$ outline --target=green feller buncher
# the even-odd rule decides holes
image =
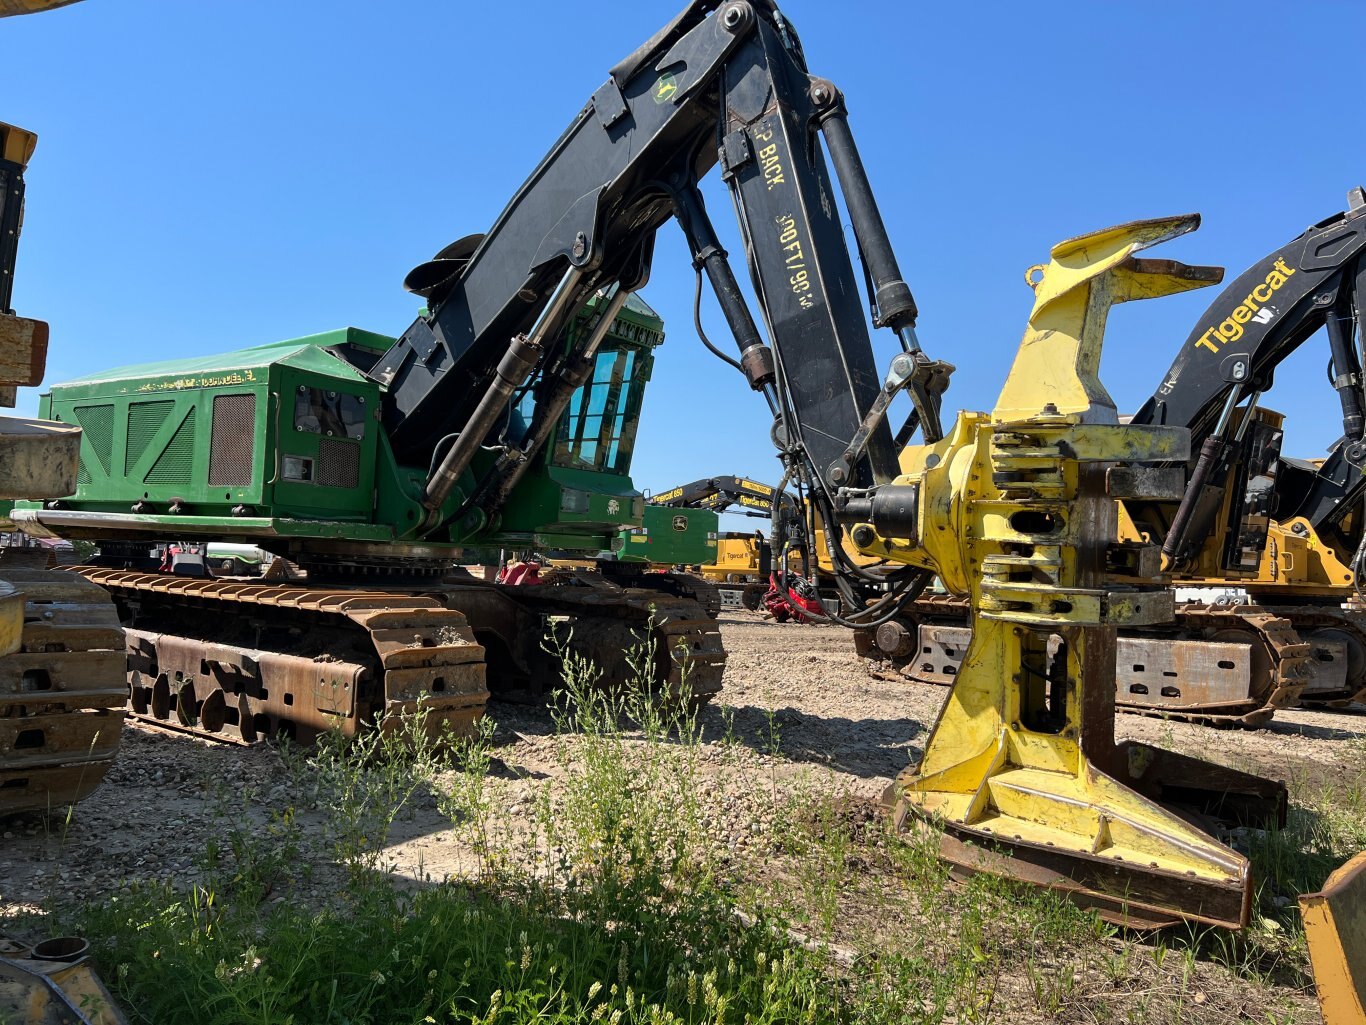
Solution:
[[[739,347],[735,363],[784,423],[795,475],[818,480],[858,436],[860,448],[838,472],[843,483],[866,487],[896,472],[888,427],[863,422],[880,393],[864,309],[817,135],[826,138],[861,232],[884,266],[892,256],[836,90],[809,74],[793,28],[772,4],[698,2],[618,64],[486,233],[463,237],[411,272],[404,283],[427,307],[398,339],[352,328],[220,355],[118,369],[56,386],[43,401],[43,414],[83,428],[78,486],[73,496],[24,504],[13,514],[27,532],[97,542],[101,563],[83,571],[114,594],[126,629],[133,714],[246,742],[283,732],[303,739],[334,727],[346,732],[424,703],[434,727],[467,728],[481,712],[489,692],[535,700],[559,683],[560,661],[544,651],[548,630],[617,680],[628,672],[621,654],[648,632],[655,651],[655,686],[704,701],[719,691],[725,655],[716,625],[682,580],[640,564],[613,575],[573,574],[541,586],[504,586],[459,573],[458,564],[488,562],[496,551],[600,552],[645,520],[645,500],[629,477],[633,442],[662,324],[632,293],[647,281],[657,227],[674,218],[716,292]],[[153,544],[215,541],[252,543],[305,569],[304,583],[186,578],[154,571]],[[719,163],[738,208],[775,347],[765,345],[705,210],[697,182]],[[910,292],[902,281],[880,297],[880,323],[913,342]],[[905,588],[914,573],[892,585],[851,579],[852,609]]]

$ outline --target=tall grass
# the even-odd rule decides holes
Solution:
[[[686,695],[665,701],[650,695],[647,675],[655,654],[647,640],[626,656],[637,671],[634,687],[604,691],[597,668],[567,653],[554,715],[560,780],[539,799],[530,835],[500,834],[489,776],[494,730],[488,721],[474,738],[433,746],[422,721],[350,742],[328,737],[312,751],[285,754],[297,804],[260,821],[237,815],[227,843],[206,851],[195,886],[151,882],[96,906],[66,911],[64,926],[89,936],[119,998],[135,1021],[204,1023],[581,1022],[819,1022],[849,1018],[851,996],[833,981],[823,956],[796,945],[770,920],[741,919],[714,878],[712,846],[701,826],[697,763],[700,734]],[[475,855],[479,868],[469,878],[417,885],[394,876],[389,844],[394,824],[417,799],[431,796]],[[296,887],[309,849],[330,854],[311,887]]]
[[[658,654],[647,637],[625,654],[633,685],[609,690],[598,668],[573,654],[570,636],[547,639],[562,664],[562,687],[551,708],[550,776],[536,784],[528,816],[505,814],[511,788],[491,718],[472,737],[431,742],[422,716],[351,741],[329,736],[310,751],[285,750],[281,766],[292,802],[264,806],[225,790],[219,803],[223,839],[206,849],[195,878],[147,883],[96,905],[64,910],[55,927],[91,937],[103,972],[133,1021],[318,1025],[413,1023],[842,1023],[880,1025],[1037,1021],[1223,1021],[1207,994],[1213,958],[1260,982],[1274,976],[1262,966],[1271,941],[1176,934],[1141,945],[1056,896],[981,875],[951,886],[931,832],[891,836],[865,802],[843,798],[812,780],[774,774],[745,798],[768,806],[774,826],[739,853],[709,826],[734,733],[727,727],[719,760],[708,757],[685,682],[679,695],[652,695],[648,682]],[[1361,806],[1336,795],[1316,817],[1298,808],[1286,833],[1252,837],[1253,854],[1273,893],[1292,892],[1360,840]],[[432,808],[464,848],[459,876],[436,880],[399,873],[393,846],[403,818]],[[767,735],[754,742],[771,762],[780,759],[779,725],[771,712]],[[1264,999],[1266,1020],[1301,1020],[1300,1008]],[[1286,924],[1282,945],[1300,943]],[[1302,965],[1301,950],[1283,956]]]

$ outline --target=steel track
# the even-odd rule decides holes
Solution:
[[[1258,728],[1271,720],[1278,709],[1295,706],[1312,677],[1312,646],[1299,636],[1292,621],[1279,611],[1255,606],[1236,606],[1189,603],[1179,606],[1173,626],[1121,634],[1127,648],[1129,670],[1140,671],[1151,656],[1176,667],[1165,674],[1172,696],[1146,703],[1127,683],[1130,671],[1117,672],[1116,706],[1124,711],[1172,720],[1226,728]],[[1177,644],[1202,647],[1202,637],[1241,636],[1250,653],[1246,670],[1251,678],[1246,693],[1209,695],[1209,681],[1203,677],[1214,669],[1203,660],[1171,659],[1170,649]],[[908,655],[891,657],[880,650],[869,631],[861,631],[855,646],[862,657],[892,665],[901,676],[921,682],[951,686],[957,665],[941,650],[935,667],[927,672],[920,641]],[[968,600],[950,595],[931,595],[914,602],[907,617],[914,632],[922,625],[960,627],[966,636],[969,611]],[[965,644],[950,655],[961,660]]]

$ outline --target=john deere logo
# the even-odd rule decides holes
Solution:
[[[672,526],[675,531],[683,531],[687,530],[688,524],[688,520],[686,516],[678,515],[672,519]]]
[[[678,87],[675,76],[670,72],[665,72],[657,82],[653,94],[654,101],[658,104],[668,101],[677,93]]]

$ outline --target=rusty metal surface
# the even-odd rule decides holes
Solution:
[[[1336,631],[1311,631],[1304,633],[1304,640],[1311,646],[1310,669],[1310,682],[1301,690],[1300,699],[1301,706],[1326,696],[1330,701],[1341,695],[1354,694],[1355,690],[1349,691],[1347,684],[1350,673],[1349,641],[1335,636]]]
[[[1321,662],[1325,642],[1343,645],[1346,666],[1336,667],[1331,677],[1316,665],[1313,677],[1300,696],[1301,703],[1308,706],[1337,710],[1344,709],[1355,701],[1366,701],[1366,616],[1361,609],[1308,603],[1297,605],[1272,607],[1273,613],[1290,621],[1294,627],[1314,649],[1312,661]],[[1341,684],[1334,687],[1341,668]]]
[[[1117,643],[1118,660],[1116,682],[1117,701],[1157,709],[1219,709],[1240,705],[1248,700],[1252,682],[1252,642],[1223,642],[1176,638],[1154,638],[1120,637]]]
[[[1301,639],[1290,620],[1255,605],[1211,605],[1189,603],[1181,607],[1178,626],[1205,631],[1206,637],[1223,639],[1250,634],[1253,646],[1252,677],[1246,702],[1243,706],[1218,709],[1195,709],[1181,713],[1187,720],[1207,725],[1257,727],[1269,723],[1277,709],[1293,707],[1311,678],[1311,647]],[[1135,706],[1140,711],[1163,712]]]
[[[1247,922],[1247,886],[1221,886],[1185,875],[1154,870],[1132,871],[1122,866],[1077,854],[1064,856],[1058,851],[971,829],[953,827],[945,830],[940,843],[940,854],[956,877],[984,873],[1050,889],[1080,906],[1094,909],[1102,919],[1131,929],[1150,930],[1173,926],[1184,920],[1237,929]]]
[[[1285,829],[1288,812],[1288,790],[1284,783],[1198,758],[1135,741],[1125,741],[1115,746],[1113,761],[1105,768],[1132,788],[1153,800],[1182,807],[1192,816],[1227,826],[1242,826],[1260,829]]]
[[[919,628],[919,647],[914,657],[914,677],[924,682],[942,685],[951,685],[956,677],[972,635],[970,627],[928,623]]]
[[[57,498],[75,492],[81,434],[80,429],[66,424],[19,417],[0,417],[0,499],[31,498]]]
[[[111,764],[119,747],[126,691],[123,639],[114,605],[105,591],[73,573],[38,568],[39,559],[0,559],[0,576],[23,592],[25,622],[19,650],[0,659],[0,814],[49,810],[80,801],[96,788]]]
[[[120,601],[127,626],[128,700],[135,715],[209,736],[252,743],[283,733],[305,742],[332,728],[350,736],[362,727],[423,707],[433,736],[448,729],[467,735],[482,714],[488,695],[483,652],[461,614],[419,594],[283,586],[227,580],[198,580],[83,566],[82,575],[111,590]]]
[[[531,587],[505,587],[467,578],[386,590],[185,578],[82,566],[82,575],[115,593],[127,627],[129,701],[132,714],[158,724],[224,740],[252,743],[283,732],[304,742],[331,728],[349,735],[368,723],[396,724],[399,714],[425,708],[430,730],[468,734],[482,714],[491,686],[500,697],[541,701],[561,683],[559,664],[541,646],[551,623],[563,623],[569,648],[602,668],[604,685],[629,681],[625,653],[646,638],[655,646],[655,687],[675,695],[685,688],[696,705],[719,692],[725,656],[718,628],[697,601],[645,589],[566,584]]]
[[[1121,632],[1117,640],[1116,703],[1123,710],[1216,726],[1253,728],[1268,723],[1278,708],[1293,707],[1318,680],[1325,693],[1341,699],[1341,690],[1331,690],[1348,654],[1337,637],[1322,637],[1317,645],[1309,643],[1296,632],[1296,613],[1288,609],[1185,603],[1178,607],[1174,629]],[[902,676],[934,685],[952,685],[972,634],[966,624],[967,602],[954,596],[936,595],[916,601],[909,610],[907,628],[916,630],[920,641],[910,656],[890,657],[865,630],[856,636],[856,649],[861,657],[891,662]],[[1340,627],[1347,615],[1308,606],[1297,614],[1308,624],[1330,623]],[[1366,687],[1366,633],[1359,624],[1350,624],[1361,636],[1361,676]]]

